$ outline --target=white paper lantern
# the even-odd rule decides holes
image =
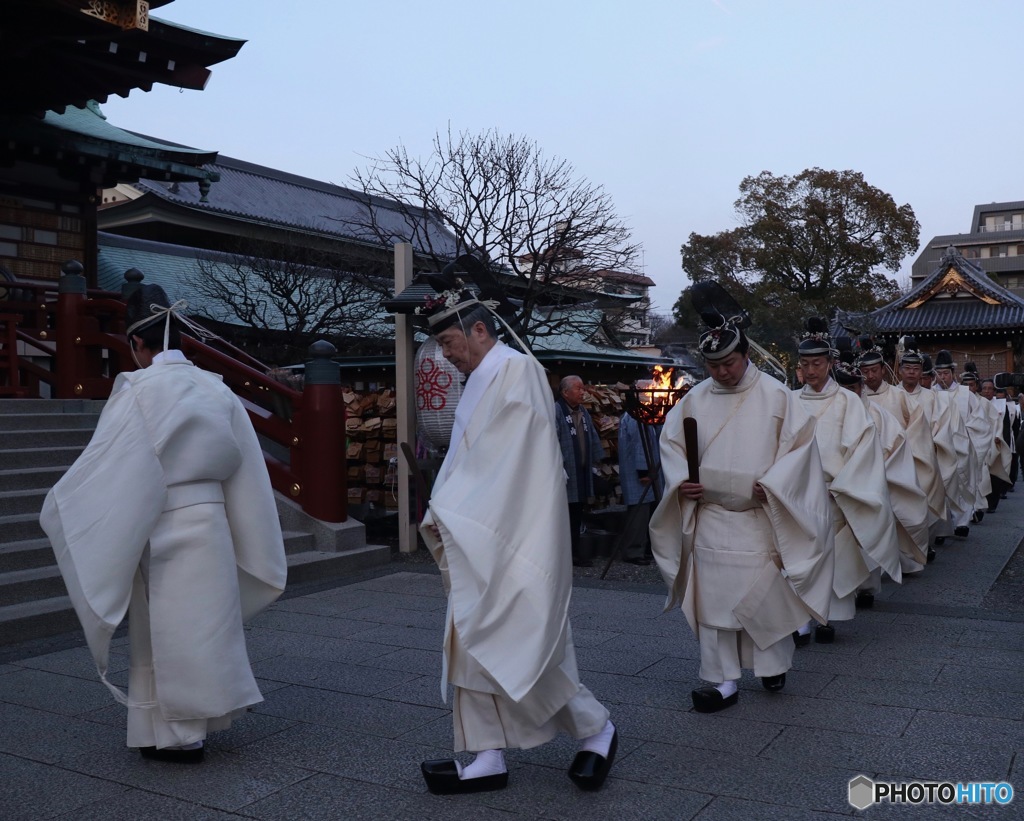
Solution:
[[[444,358],[439,344],[432,336],[420,346],[415,358],[415,391],[418,426],[421,433],[434,448],[446,448],[449,444],[457,405],[462,393],[462,374]]]

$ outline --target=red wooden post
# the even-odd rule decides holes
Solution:
[[[86,292],[87,288],[82,263],[70,259],[62,265],[62,275],[58,284],[58,296],[55,318],[56,354],[54,390],[55,398],[65,399],[81,396],[83,389],[81,381],[84,375],[79,372],[82,366],[79,344],[81,337],[79,306],[87,300]]]
[[[310,347],[311,360],[306,363],[300,422],[299,443],[293,450],[293,468],[298,467],[299,499],[304,511],[316,518],[328,522],[344,522],[347,518],[347,469],[345,439],[345,407],[340,380],[340,368],[331,358],[336,352],[336,347],[322,339]]]

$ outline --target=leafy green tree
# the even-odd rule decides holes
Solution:
[[[904,258],[918,248],[920,226],[909,203],[898,207],[890,194],[868,184],[860,172],[808,169],[795,176],[776,176],[767,171],[743,179],[735,205],[739,227],[711,235],[692,233],[681,249],[682,266],[692,282],[711,278],[719,280],[751,313],[754,337],[781,354],[791,348],[807,316],[830,316],[836,308],[852,311],[872,310],[899,296],[899,286],[886,272],[897,273]],[[686,289],[676,303],[673,314],[683,325],[695,322]]]

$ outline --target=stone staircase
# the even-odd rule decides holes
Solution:
[[[79,627],[49,543],[37,521],[46,493],[64,473],[90,440],[104,402],[95,400],[0,399],[0,646],[71,631]],[[363,524],[352,520],[336,526],[311,519],[291,502],[278,494],[278,503],[288,558],[288,584],[330,580],[391,560],[388,546],[367,545]]]

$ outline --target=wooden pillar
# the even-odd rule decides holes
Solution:
[[[79,306],[87,300],[87,288],[82,264],[74,259],[62,264],[62,275],[59,281],[56,313],[54,318],[56,327],[56,354],[54,390],[54,398],[65,399],[80,397],[83,393],[82,380],[85,375],[80,372],[83,364],[79,345],[81,338]]]
[[[399,443],[407,442],[415,451],[414,333],[411,316],[403,314],[395,314],[396,329],[395,335],[397,438]],[[410,468],[403,456],[399,454],[397,468],[399,514],[399,548],[403,554],[417,550],[417,528],[412,514],[413,506],[410,490]],[[401,293],[411,284],[413,277],[413,251],[411,243],[396,243],[394,247],[395,261],[395,294]]]
[[[345,442],[345,409],[340,378],[340,367],[331,359],[336,352],[335,346],[323,339],[312,344],[309,350],[311,358],[306,364],[301,413],[300,440],[301,472],[298,478],[300,486],[299,498],[304,511],[318,520],[334,523],[344,522],[347,518],[347,466]]]

